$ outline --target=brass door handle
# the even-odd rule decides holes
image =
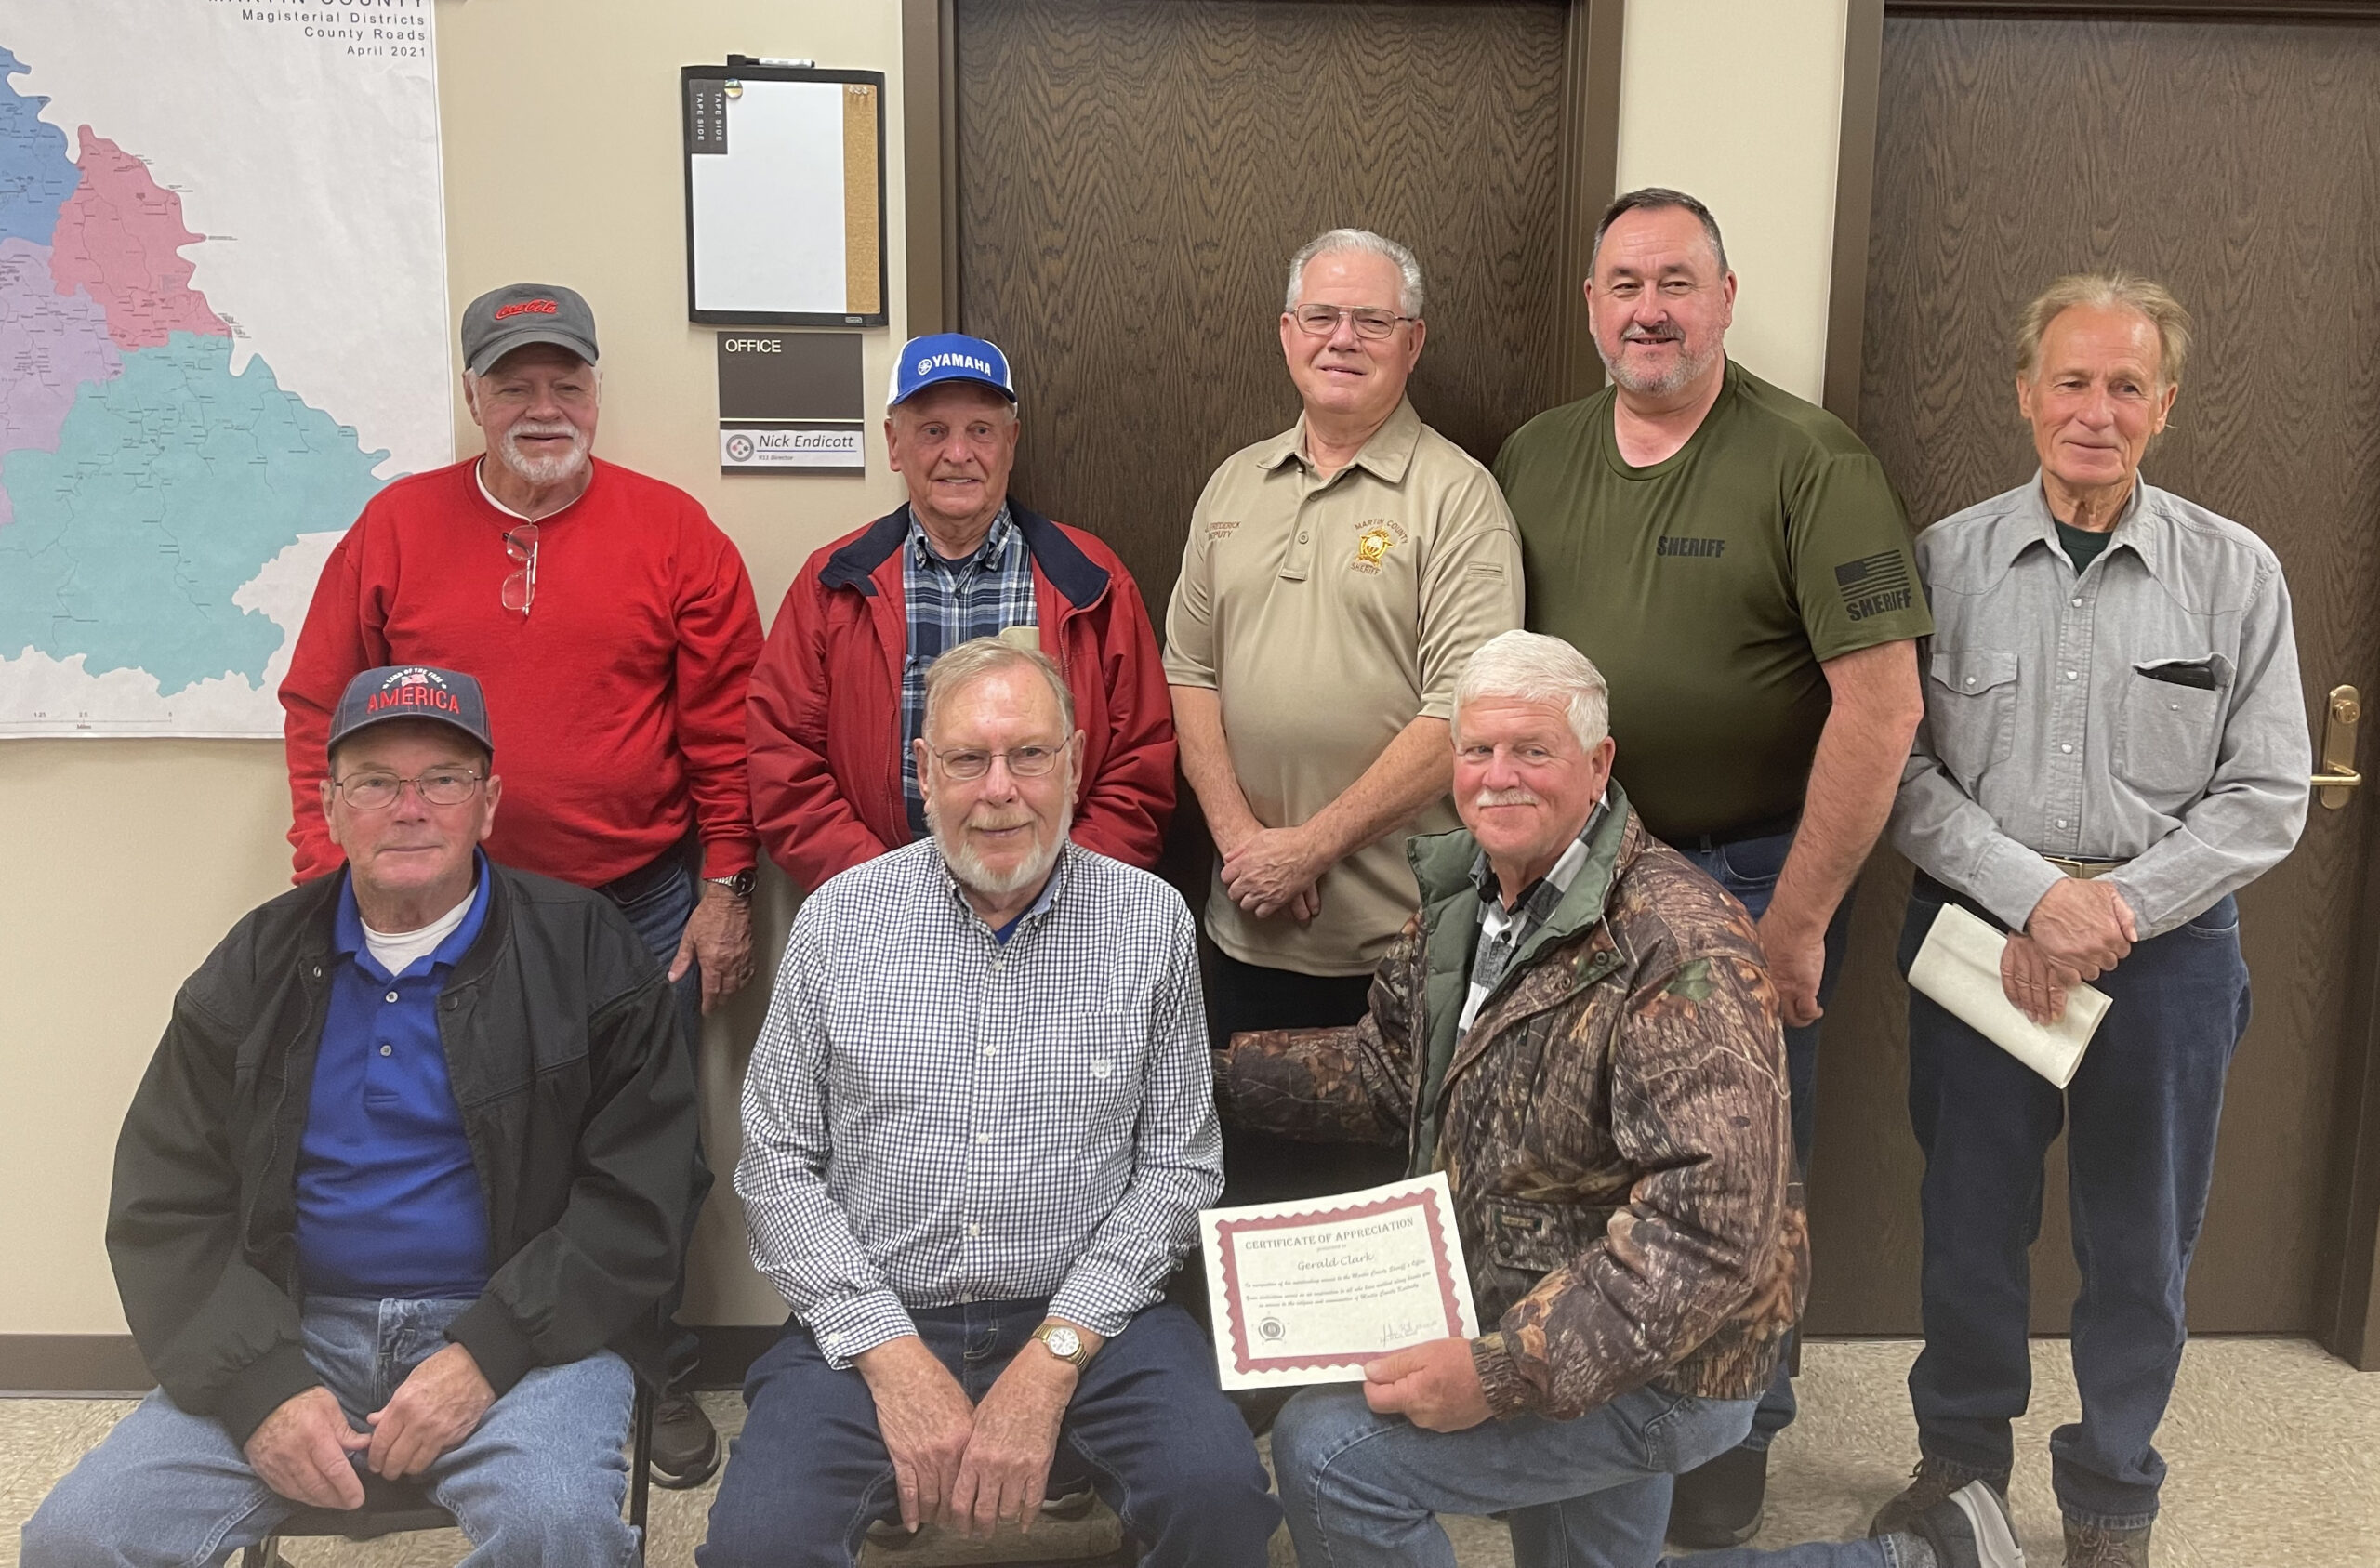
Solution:
[[[2364,782],[2362,773],[2354,766],[2356,732],[2360,715],[2360,694],[2353,685],[2340,685],[2331,690],[2327,702],[2320,771],[2309,780],[2324,808],[2334,810],[2345,808],[2351,793]]]

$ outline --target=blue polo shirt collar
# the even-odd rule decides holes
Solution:
[[[441,967],[452,968],[466,954],[483,928],[490,896],[491,878],[484,851],[474,850],[475,885],[469,907],[460,924],[431,953],[415,961],[404,972],[408,975],[431,972]],[[333,932],[335,949],[380,980],[390,981],[403,977],[391,974],[370,954],[352,887],[352,869],[342,873]]]

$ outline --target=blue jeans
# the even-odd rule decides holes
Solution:
[[[1433,1432],[1368,1408],[1361,1385],[1332,1385],[1303,1390],[1283,1409],[1274,1428],[1272,1454],[1285,1513],[1302,1568],[1455,1568],[1453,1548],[1435,1515],[1507,1513],[1516,1568],[1651,1568],[1661,1557],[1673,1479],[1739,1443],[1753,1416],[1753,1401],[1699,1401],[1644,1387],[1568,1421],[1525,1416],[1491,1420],[1452,1434]]]
[[[2051,1435],[2054,1488],[2069,1519],[2114,1529],[2138,1528],[2153,1520],[2165,1467],[2151,1440],[2166,1408],[2186,1337],[2183,1286],[2209,1193],[2228,1065],[2250,1018],[2249,979],[2240,950],[2236,903],[2228,896],[2190,923],[2137,945],[2116,968],[2092,982],[2112,998],[2106,1017],[2064,1094],[1920,994],[1910,996],[1910,1110],[1926,1163],[1921,1190],[1924,1347],[1909,1377],[1923,1451],[1971,1469],[2005,1474],[2013,1462],[2012,1419],[2029,1404],[2029,1246],[2039,1233],[2044,1157],[2062,1124],[2067,1126],[2071,1230],[2082,1285],[2071,1314],[2071,1354],[2083,1417]],[[1898,956],[1906,973],[1946,894],[1923,877],[1911,896]]]
[[[1766,913],[1794,836],[1790,833],[1723,844],[1679,845],[1682,852],[1740,903],[1756,921]],[[1791,1123],[1797,1161],[1806,1172],[1814,1145],[1816,1109],[1816,1072],[1820,1025],[1785,1028]],[[1790,1349],[1761,1404],[1743,1447],[1765,1450],[1776,1434],[1792,1422],[1797,1410],[1790,1372],[1794,1352]],[[1830,921],[1824,939],[1825,955],[1818,995],[1821,1008],[1830,1003],[1839,979],[1846,949],[1853,900],[1848,890]]]
[[[672,965],[699,895],[694,866],[675,849],[655,863],[599,889],[612,899],[666,971]],[[699,964],[691,964],[673,990],[692,1064],[699,1077],[702,1056],[701,972]],[[671,1391],[687,1387],[699,1362],[700,1341],[695,1330],[681,1324],[666,1352]],[[681,1257],[679,1279],[665,1305],[672,1317],[682,1300],[684,1258]],[[690,1227],[686,1243],[691,1249],[693,1232]]]
[[[580,1568],[633,1561],[638,1541],[620,1513],[628,1481],[625,1443],[634,1397],[634,1375],[608,1350],[571,1364],[535,1369],[493,1404],[471,1435],[432,1463],[425,1476],[431,1498],[453,1513],[476,1546],[467,1568]],[[273,1493],[258,1479],[219,1420],[186,1413],[160,1390],[152,1392],[60,1482],[23,1528],[21,1561],[32,1568],[198,1568],[261,1540],[299,1506]],[[371,1300],[317,1298],[307,1302],[302,1328],[308,1359],[360,1432],[419,1362],[446,1344],[443,1330],[471,1303],[462,1300]]]
[[[1279,1515],[1245,1423],[1217,1387],[1212,1347],[1181,1308],[1163,1303],[1145,1310],[1093,1356],[1064,1416],[1051,1470],[1055,1482],[1091,1481],[1141,1547],[1147,1568],[1263,1568]],[[899,1517],[893,1468],[880,1436],[873,1397],[857,1369],[833,1369],[797,1319],[749,1369],[745,1393],[748,1417],[734,1447],[696,1561],[705,1568],[851,1568],[870,1522]],[[1046,1354],[1029,1337],[1046,1318],[1045,1301],[980,1302],[912,1313],[923,1342],[978,1403],[1019,1351]]]
[[[666,971],[673,964],[688,921],[698,901],[699,889],[694,865],[675,849],[653,864],[598,889],[613,900]],[[673,988],[694,1062],[698,1070],[701,1058],[701,978],[699,965],[692,965]]]
[[[1776,1549],[1739,1548],[1695,1554],[1686,1559],[1664,1560],[1669,1568],[1902,1568],[1913,1558],[1911,1535],[1897,1535],[1837,1542],[1813,1542]]]

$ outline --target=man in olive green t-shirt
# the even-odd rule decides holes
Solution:
[[[1818,1019],[1841,961],[1849,888],[1885,822],[1923,707],[1913,642],[1932,629],[1903,511],[1877,460],[1837,418],[1755,377],[1724,353],[1736,287],[1715,220],[1699,202],[1673,191],[1642,190],[1619,197],[1602,218],[1586,288],[1596,342],[1614,383],[1599,394],[1540,415],[1509,438],[1495,467],[1521,534],[1529,629],[1561,637],[1593,659],[1608,679],[1618,777],[1650,829],[1698,862],[1753,914],[1785,1021],[1796,1149],[1806,1163],[1813,1123]],[[1793,1417],[1791,1387],[1781,1373],[1742,1447],[1677,1479],[1670,1535],[1680,1547],[1719,1547],[1748,1539],[1761,1522],[1767,1442]]]

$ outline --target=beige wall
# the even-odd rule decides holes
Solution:
[[[1630,0],[1625,17],[1618,181],[1621,191],[1654,184],[1684,190],[1707,203],[1719,221],[1740,284],[1729,351],[1756,373],[1815,402],[1822,394],[1846,9],[1845,0]]]
[[[892,326],[867,336],[866,374],[873,397],[905,327],[897,7],[893,0],[438,0],[452,303],[511,278],[565,282],[588,293],[600,317],[607,374],[601,451],[692,490],[740,543],[768,615],[808,551],[890,505],[899,492],[872,430],[866,479],[719,475],[712,335],[685,323],[676,67],[742,52],[884,71],[892,78],[887,113]],[[119,1333],[124,1328],[100,1240],[114,1131],[181,980],[240,913],[286,885],[286,808],[277,744],[60,740],[0,744],[0,841],[8,895],[0,905],[0,1334]],[[1675,183],[1714,204],[1744,283],[1731,348],[1757,371],[1814,398],[1821,380],[1844,0],[1634,0],[1628,10],[1620,155],[1621,184]],[[780,1309],[745,1263],[732,1201],[712,1204],[700,1243],[689,1315],[711,1322],[774,1322]],[[724,1171],[734,1156],[733,1076],[756,1030],[766,986],[757,983],[709,1030],[706,1063],[713,1163]],[[773,879],[760,895],[764,950],[784,930],[789,899]]]
[[[872,429],[866,478],[719,474],[713,332],[686,323],[677,67],[746,53],[886,72],[892,325],[866,335],[866,384],[879,397],[904,323],[898,7],[890,0],[440,0],[436,10],[452,309],[495,283],[523,278],[566,283],[587,293],[597,312],[607,378],[599,452],[688,488],[740,544],[767,616],[815,546],[891,507],[900,492]],[[0,1334],[120,1333],[124,1325],[100,1240],[115,1131],[180,982],[240,913],[287,885],[286,798],[278,742],[90,741],[0,742],[0,835],[7,896],[0,901]],[[782,1310],[744,1263],[731,1200],[707,1214],[692,1314],[724,1323],[774,1321]],[[753,986],[707,1041],[714,1163],[733,1158],[729,1060],[749,1047],[763,985]],[[763,896],[763,920],[782,933],[786,903],[780,887]],[[476,431],[462,426],[457,452],[476,451]]]

